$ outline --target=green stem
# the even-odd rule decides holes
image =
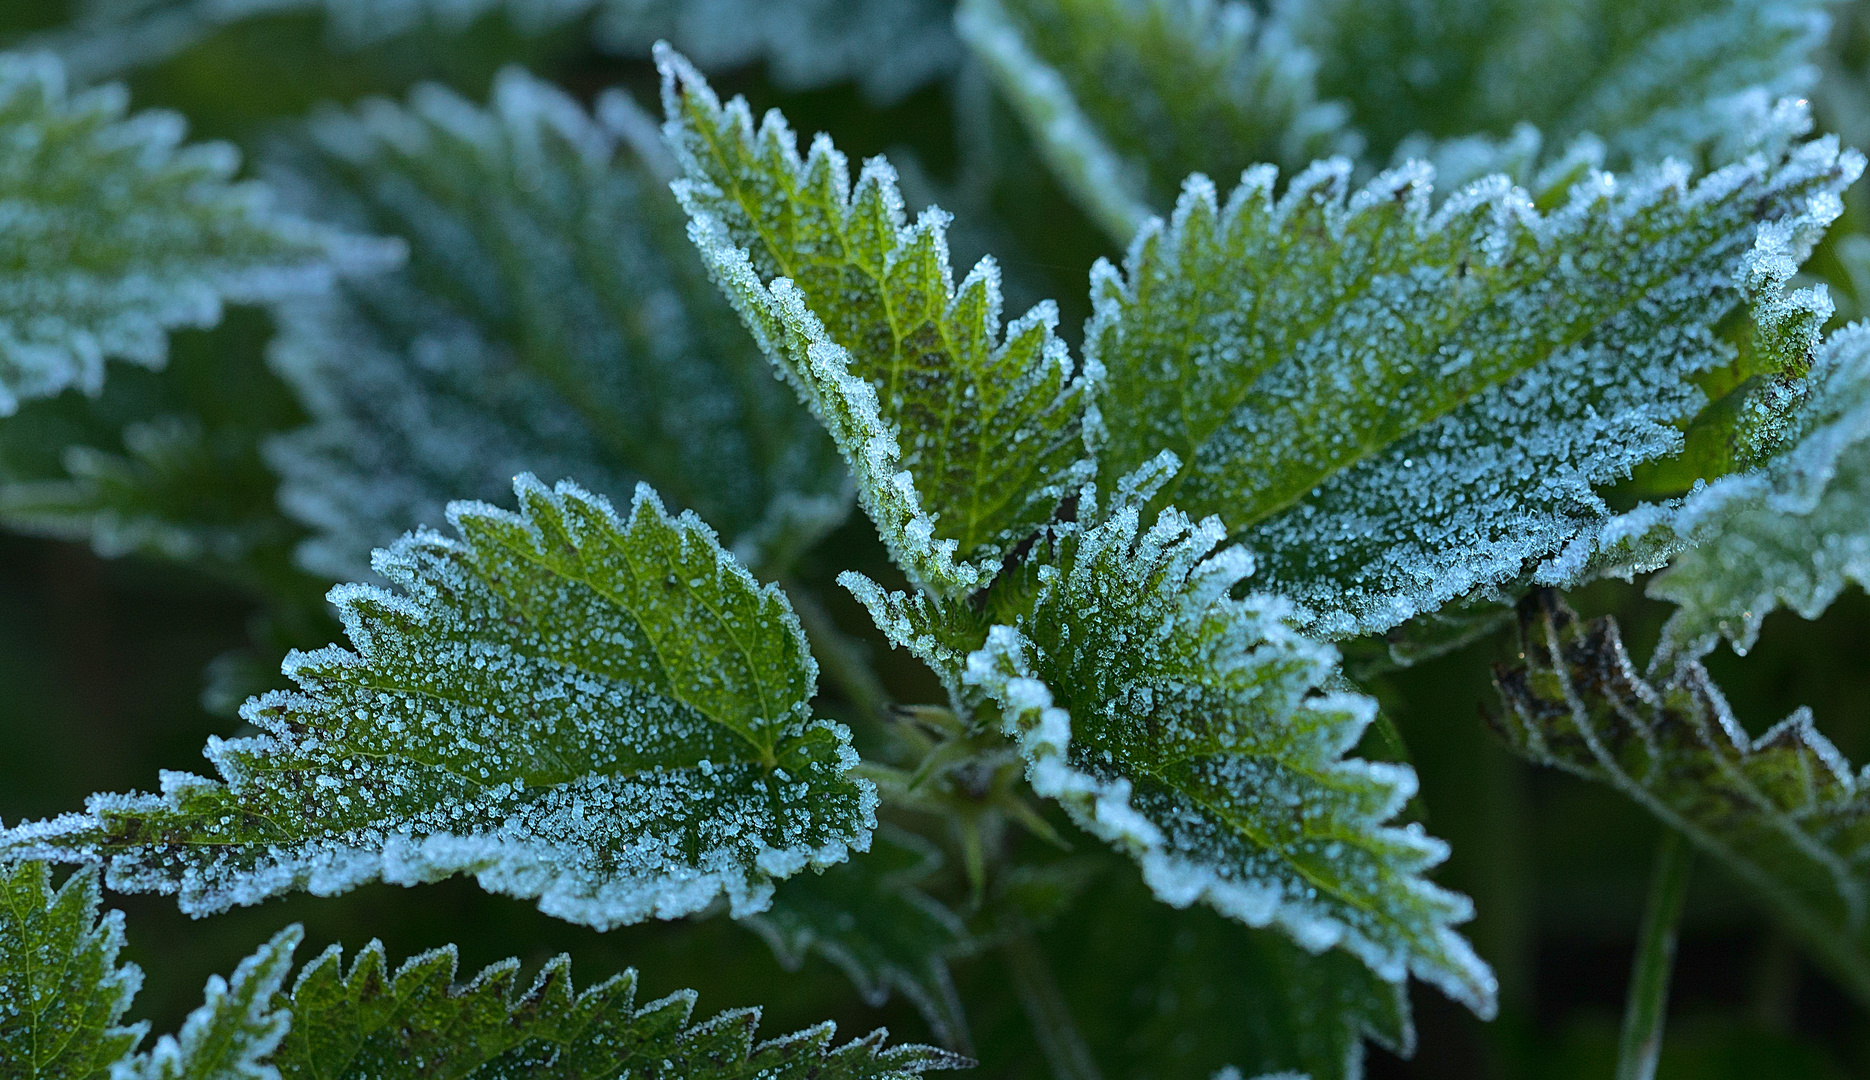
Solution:
[[[844,632],[814,595],[796,582],[782,580],[781,584],[801,624],[821,671],[843,697],[866,718],[873,720],[882,716],[890,701],[888,693],[870,666],[864,644]]]
[[[1023,918],[1009,913],[1000,920],[1003,933],[1002,949],[1013,985],[1055,1080],[1102,1080],[1101,1074],[1071,1015],[1051,968]]]
[[[1616,1080],[1653,1080],[1661,1048],[1670,978],[1677,945],[1677,928],[1694,853],[1680,832],[1666,828],[1657,850],[1636,956],[1633,964],[1620,1043]]]

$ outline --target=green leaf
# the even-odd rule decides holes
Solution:
[[[1295,45],[1277,21],[1261,21],[1246,4],[1159,0],[967,0],[956,23],[966,41],[991,71],[1065,187],[1111,235],[1126,243],[1149,215],[1173,205],[1184,177],[1196,171],[1230,178],[1256,162],[1272,162],[1293,170],[1333,152],[1357,153],[1361,142],[1344,128],[1349,115],[1343,105],[1319,103],[1313,87],[1313,57]]]
[[[518,991],[519,962],[511,959],[486,967],[465,985],[455,985],[456,952],[452,945],[413,957],[391,973],[380,944],[373,941],[344,969],[340,948],[333,946],[304,968],[289,999],[294,1025],[274,1060],[283,1080],[452,1080],[456,1078],[573,1080],[632,1077],[696,1080],[899,1080],[925,1071],[964,1068],[972,1063],[930,1047],[910,1045],[885,1048],[883,1030],[834,1049],[830,1045],[836,1027],[830,1023],[755,1045],[758,1009],[733,1010],[701,1024],[689,1023],[696,994],[683,990],[637,1009],[634,1002],[638,978],[633,970],[576,993],[566,955],[546,963],[529,990]]]
[[[666,50],[659,54],[668,122],[664,129],[686,173],[675,190],[692,218],[690,232],[714,276],[773,361],[831,433],[856,475],[860,499],[895,558],[912,579],[942,595],[967,594],[991,580],[1005,557],[1050,520],[1059,502],[1088,476],[1086,401],[1088,383],[1054,333],[1056,307],[1043,303],[1003,329],[998,268],[985,258],[957,288],[951,280],[944,213],[931,209],[908,225],[894,172],[881,158],[867,162],[853,191],[845,158],[821,135],[802,161],[794,134],[776,111],[757,128],[744,99],[724,106],[684,59]]]
[[[939,1043],[971,1053],[968,1025],[949,972],[948,959],[970,953],[975,946],[958,915],[917,887],[943,865],[939,849],[915,834],[885,826],[874,836],[871,852],[816,874],[800,874],[778,886],[771,909],[742,920],[766,940],[784,965],[796,970],[808,955],[820,955],[846,972],[867,1004],[881,1007],[893,990],[901,993],[919,1010]]]
[[[256,697],[241,712],[262,734],[208,743],[222,780],[165,772],[160,795],[94,795],[85,812],[0,832],[0,857],[104,862],[113,889],[177,893],[184,911],[206,914],[299,888],[326,896],[374,879],[410,883],[472,872],[488,890],[539,900],[542,911],[596,927],[691,914],[725,894],[735,915],[764,909],[776,879],[838,862],[869,843],[875,788],[848,775],[857,758],[841,725],[810,719],[817,670],[782,592],[753,581],[694,516],[670,517],[646,486],[623,521],[605,500],[566,482],[551,491],[527,475],[515,482],[520,514],[477,503],[454,503],[448,515],[462,539],[418,531],[377,556],[376,570],[402,591],[346,585],[331,592],[354,648],[291,654],[284,668],[301,689]]]
[[[274,1000],[292,965],[292,954],[303,935],[299,927],[293,926],[279,932],[269,943],[240,963],[230,983],[217,975],[210,978],[204,991],[205,1003],[190,1013],[178,1037],[165,1035],[150,1052],[132,1055],[111,1069],[112,1080],[277,1080],[279,1073],[264,1063],[279,1044],[293,1018]]]
[[[1589,131],[1606,140],[1613,163],[1660,159],[1720,138],[1731,117],[1725,99],[1757,86],[1773,97],[1805,93],[1817,77],[1811,59],[1828,29],[1825,0],[1586,0],[1562,4],[1429,0],[1404,4],[1387,0],[1290,0],[1280,5],[1279,20],[1291,37],[1316,55],[1320,94],[1349,101],[1354,122],[1384,155],[1415,133],[1441,138],[1485,131],[1504,136],[1515,124],[1530,123],[1558,147]],[[1400,148],[1399,156],[1421,151],[1420,142]]]
[[[1495,680],[1507,708],[1498,725],[1514,748],[1530,760],[1612,786],[1679,832],[1761,896],[1818,963],[1859,999],[1870,1003],[1870,879],[1865,870],[1870,844],[1869,776],[1858,773],[1814,726],[1809,710],[1801,708],[1757,738],[1748,736],[1697,659],[1683,658],[1657,682],[1638,677],[1612,618],[1582,621],[1548,589],[1530,596],[1520,605],[1522,663],[1496,666]]]
[[[1120,873],[1100,874],[1093,894],[1038,935],[1093,1055],[1108,1076],[1206,1077],[1230,1063],[1250,1077],[1290,1070],[1317,1080],[1360,1080],[1367,1038],[1406,1058],[1414,1048],[1414,1034],[1404,984],[1382,981],[1354,959],[1336,950],[1315,957],[1271,930],[1247,930],[1199,907],[1179,912],[1157,903],[1144,885]]]
[[[111,1064],[131,1052],[147,1030],[147,1024],[123,1026],[119,1023],[143,981],[137,965],[116,963],[124,942],[122,914],[114,911],[99,917],[99,880],[95,871],[74,872],[55,893],[45,863],[29,862],[9,868],[0,865],[0,1062],[7,1064],[9,1077],[103,1080]]]
[[[49,55],[0,54],[0,168],[0,405],[0,416],[11,416],[24,400],[49,396],[71,386],[95,394],[104,384],[106,357],[158,368],[165,362],[168,329],[211,326],[220,319],[223,302],[256,302],[324,287],[337,269],[380,265],[391,249],[275,212],[260,186],[232,183],[238,156],[227,144],[182,145],[183,122],[174,114],[147,112],[126,119],[127,93],[116,85],[70,94],[61,65]]]
[[[314,189],[320,212],[359,228],[399,236],[411,249],[407,272],[348,283],[339,295],[284,306],[273,362],[295,386],[316,423],[274,443],[269,457],[283,477],[282,504],[317,533],[300,551],[304,564],[336,580],[366,573],[371,549],[438,515],[451,497],[499,498],[517,472],[550,470],[621,498],[641,479],[722,530],[743,558],[770,573],[844,519],[849,485],[833,447],[770,370],[685,240],[683,214],[665,191],[667,162],[650,121],[619,93],[603,97],[595,120],[563,92],[516,69],[505,70],[484,110],[433,84],[415,89],[406,106],[375,99],[348,113],[326,112],[312,124],[312,147],[279,163],[293,190]]]
[[[1812,397],[1798,417],[1803,429],[1790,434],[1788,448],[1758,470],[1718,482],[1687,498],[1674,529],[1687,540],[1706,539],[1677,556],[1666,571],[1650,581],[1648,594],[1679,605],[1665,626],[1655,665],[1675,656],[1702,657],[1724,635],[1742,655],[1753,645],[1764,617],[1783,605],[1810,619],[1820,616],[1848,583],[1870,580],[1870,446],[1870,325],[1856,323],[1827,339],[1814,365]]]
[[[1236,547],[1213,553],[1224,532],[1212,518],[1198,525],[1172,510],[1139,535],[1137,510],[1120,506],[1103,525],[1064,537],[1045,563],[1028,616],[990,629],[984,647],[968,657],[964,679],[998,705],[1005,731],[1019,742],[1034,792],[1058,800],[1080,826],[1133,856],[1158,898],[1180,908],[1200,900],[1250,927],[1275,926],[1311,953],[1341,946],[1387,982],[1414,973],[1486,1017],[1494,1012],[1494,975],[1451,926],[1471,917],[1471,903],[1423,877],[1448,851],[1416,825],[1385,826],[1417,789],[1409,767],[1345,757],[1377,714],[1373,700],[1333,688],[1337,653],[1288,629],[1289,605],[1259,593],[1235,600],[1230,593],[1251,571],[1251,557]]]
[[[1676,163],[1620,177],[1594,172],[1572,184],[1563,205],[1547,213],[1502,178],[1474,185],[1435,206],[1425,166],[1405,166],[1353,192],[1345,162],[1308,168],[1275,200],[1273,169],[1253,168],[1224,206],[1207,180],[1192,177],[1170,224],[1143,227],[1120,273],[1105,263],[1092,272],[1096,316],[1087,328],[1086,367],[1106,372],[1098,404],[1109,433],[1099,460],[1104,490],[1169,449],[1180,466],[1155,499],[1197,517],[1215,514],[1261,558],[1250,585],[1295,599],[1310,630],[1335,638],[1378,631],[1453,600],[1522,579],[1564,581],[1578,576],[1611,512],[1598,490],[1683,447],[1682,430],[1709,400],[1698,380],[1721,378],[1740,358],[1716,326],[1747,299],[1761,330],[1750,362],[1768,378],[1791,381],[1803,376],[1824,306],[1818,297],[1779,292],[1839,208],[1838,193],[1860,173],[1863,159],[1830,139],[1793,143],[1810,121],[1790,102],[1777,113],[1775,134],[1744,160],[1692,183]]]

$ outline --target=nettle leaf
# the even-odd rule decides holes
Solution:
[[[212,975],[204,991],[205,1003],[190,1013],[178,1036],[164,1035],[150,1052],[134,1054],[112,1067],[110,1080],[278,1080],[279,1073],[265,1063],[285,1034],[293,1017],[276,1003],[277,994],[291,968],[293,952],[304,934],[294,925],[282,931],[239,965],[231,981]]]
[[[1443,138],[1486,132],[1504,136],[1517,124],[1531,125],[1558,147],[1587,132],[1602,137],[1615,164],[1686,153],[1723,138],[1732,96],[1758,86],[1774,97],[1805,93],[1817,78],[1811,59],[1828,31],[1827,0],[1599,0],[1557,6],[1534,3],[1474,3],[1452,0],[1400,4],[1389,0],[1281,0],[1275,20],[1317,59],[1319,93],[1349,102],[1355,124],[1380,152],[1419,153],[1426,147],[1411,134]]]
[[[624,521],[604,499],[565,482],[552,491],[526,475],[514,483],[521,513],[459,502],[448,513],[461,539],[418,531],[377,556],[376,571],[402,591],[343,585],[331,593],[356,652],[336,647],[288,656],[285,671],[301,689],[253,698],[241,712],[262,734],[208,743],[221,780],[165,772],[160,795],[93,795],[85,812],[0,832],[0,857],[103,862],[113,889],[175,893],[186,912],[210,913],[298,888],[328,896],[373,880],[412,883],[472,872],[487,890],[534,899],[551,915],[602,928],[699,911],[723,894],[736,915],[764,909],[776,880],[867,848],[876,798],[872,784],[848,775],[858,759],[842,726],[810,718],[817,670],[782,592],[754,582],[692,514],[671,518],[645,486]]]
[[[119,1024],[142,982],[142,971],[135,965],[116,962],[124,941],[122,914],[114,911],[100,917],[98,877],[92,870],[74,873],[54,892],[48,867],[39,861],[0,868],[0,1058],[24,1077],[67,1077],[84,1080],[106,1076],[110,1065],[131,1052],[147,1031],[147,1023],[126,1026]]]
[[[1067,189],[1109,233],[1125,243],[1148,216],[1173,204],[1184,177],[1196,171],[1229,177],[1260,161],[1295,169],[1333,152],[1357,153],[1362,143],[1344,127],[1349,113],[1341,104],[1318,102],[1313,83],[1315,61],[1274,21],[1262,21],[1247,4],[1192,0],[967,0],[956,22],[966,41],[986,64]]]
[[[1355,959],[1338,950],[1314,956],[1271,930],[1248,930],[1200,907],[1178,912],[1159,904],[1142,883],[1111,872],[1096,878],[1094,899],[1077,904],[1039,937],[1089,1048],[1107,1076],[1210,1076],[1223,1065],[1234,1065],[1250,1076],[1289,1071],[1317,1080],[1359,1080],[1363,1075],[1365,1038],[1407,1058],[1415,1043],[1405,985],[1382,980]]]
[[[11,416],[24,400],[49,396],[71,386],[95,394],[103,385],[107,357],[156,368],[167,359],[167,330],[217,323],[224,302],[258,302],[326,286],[337,269],[379,265],[394,254],[390,249],[273,211],[262,186],[232,182],[239,156],[227,144],[182,145],[184,124],[177,115],[150,111],[126,118],[128,94],[120,85],[69,93],[62,66],[50,55],[0,54],[0,242],[0,416]]]
[[[1168,510],[1144,533],[1134,506],[1117,509],[1104,524],[1064,539],[1053,563],[1040,570],[1031,610],[1014,625],[996,625],[968,661],[964,679],[998,705],[1005,731],[1021,745],[1034,791],[1058,800],[1080,826],[1133,856],[1158,898],[1180,908],[1200,900],[1248,926],[1274,926],[1312,953],[1341,946],[1389,982],[1413,972],[1486,1017],[1494,1011],[1495,977],[1452,926],[1472,916],[1468,899],[1431,884],[1422,874],[1447,856],[1447,847],[1414,825],[1385,826],[1416,790],[1416,777],[1408,766],[1345,758],[1377,713],[1373,700],[1327,687],[1335,675],[1337,653],[1291,631],[1289,605],[1259,593],[1235,600],[1230,592],[1251,573],[1251,557],[1236,547],[1213,553],[1225,534],[1217,520],[1195,523]]]
[[[1191,178],[1171,222],[1142,228],[1120,273],[1106,263],[1093,270],[1094,317],[1087,329],[1086,366],[1105,373],[1099,405],[1109,435],[1099,455],[1104,489],[1168,449],[1180,466],[1155,499],[1197,517],[1214,514],[1261,557],[1250,584],[1297,600],[1309,629],[1334,638],[1377,632],[1456,598],[1522,577],[1558,581],[1577,575],[1610,511],[1597,490],[1683,448],[1683,431],[1709,400],[1699,381],[1722,382],[1737,368],[1782,382],[1803,376],[1822,304],[1815,296],[1779,297],[1785,281],[1840,208],[1837,194],[1861,172],[1863,158],[1828,139],[1791,143],[1810,124],[1801,107],[1789,103],[1777,115],[1778,135],[1743,160],[1691,183],[1684,167],[1671,163],[1623,177],[1591,171],[1548,213],[1501,177],[1471,186],[1434,206],[1428,169],[1411,164],[1352,192],[1348,162],[1322,162],[1294,178],[1277,199],[1271,167],[1251,169],[1224,206],[1205,178]],[[1758,330],[1744,355],[1716,330],[1737,305],[1750,300]],[[1729,432],[1743,445],[1758,432]]]
[[[1814,363],[1812,397],[1797,417],[1804,428],[1788,439],[1789,446],[1760,470],[1721,480],[1688,497],[1672,530],[1686,541],[1703,540],[1681,554],[1647,586],[1649,595],[1679,605],[1665,626],[1656,664],[1677,656],[1702,657],[1724,636],[1743,654],[1751,647],[1767,614],[1784,605],[1808,619],[1819,617],[1848,583],[1870,580],[1870,442],[1870,325],[1858,322],[1828,338]]]
[[[939,849],[915,834],[886,826],[878,830],[868,854],[814,874],[800,874],[778,886],[771,909],[743,920],[764,938],[785,966],[796,970],[809,955],[820,955],[847,973],[867,1005],[882,1006],[893,989],[903,994],[924,1017],[938,1042],[967,1052],[970,1044],[968,1025],[949,972],[948,960],[969,953],[975,945],[958,915],[917,887],[943,865]]]
[[[885,1048],[883,1030],[833,1049],[834,1025],[829,1023],[756,1045],[757,1009],[737,1009],[700,1024],[690,1022],[696,994],[684,990],[639,1008],[634,1003],[638,975],[632,970],[577,993],[572,986],[569,958],[562,955],[544,965],[530,989],[519,991],[519,962],[511,959],[488,966],[463,986],[455,984],[456,950],[451,946],[417,955],[391,973],[380,943],[372,941],[345,970],[340,947],[333,946],[303,968],[289,999],[294,1026],[273,1060],[283,1080],[414,1080],[643,1077],[647,1080],[810,1080],[821,1077],[854,1080],[897,1080],[929,1071],[968,1067],[972,1063],[931,1047],[906,1045]]]
[[[845,518],[849,485],[832,445],[781,384],[709,280],[684,235],[683,214],[667,195],[653,125],[619,94],[603,98],[595,120],[564,93],[513,68],[497,77],[489,108],[479,109],[437,85],[418,87],[405,107],[377,99],[350,113],[327,113],[312,125],[314,148],[281,166],[327,215],[406,239],[411,255],[407,272],[347,284],[340,295],[283,306],[274,364],[297,388],[315,424],[273,443],[269,458],[283,476],[282,505],[318,532],[300,551],[304,564],[335,579],[366,572],[370,549],[435,516],[453,496],[496,499],[517,472],[546,469],[580,477],[600,491],[622,496],[639,479],[721,528],[746,560],[773,571]]]
[[[957,289],[949,268],[945,214],[931,209],[908,225],[893,169],[880,158],[867,162],[853,191],[844,157],[821,135],[801,161],[794,134],[776,111],[757,128],[743,98],[724,106],[688,62],[666,50],[659,55],[668,121],[664,130],[686,173],[675,190],[692,218],[690,232],[710,270],[773,361],[830,431],[856,475],[860,499],[900,566],[917,582],[943,595],[970,593],[992,579],[1005,557],[1051,519],[1056,506],[1088,476],[1086,402],[1089,383],[1054,333],[1057,309],[1047,302],[1001,329],[999,270],[984,258]]]
[[[1870,775],[1857,773],[1813,725],[1809,710],[1801,708],[1757,738],[1749,737],[1698,660],[1683,657],[1659,682],[1639,678],[1611,618],[1582,621],[1549,590],[1521,602],[1522,664],[1496,667],[1496,682],[1507,708],[1498,725],[1514,748],[1533,761],[1612,786],[1650,811],[1760,893],[1820,964],[1856,995],[1870,1001],[1870,808]]]

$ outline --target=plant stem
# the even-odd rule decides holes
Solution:
[[[1680,832],[1666,828],[1656,853],[1650,887],[1627,997],[1616,1074],[1617,1080],[1653,1080],[1661,1048],[1671,973],[1677,946],[1677,928],[1692,861],[1692,850]]]
[[[1072,1017],[1049,964],[1039,949],[1025,920],[1016,915],[1006,915],[1000,920],[1004,935],[1002,949],[1014,987],[1055,1080],[1102,1080],[1101,1074]]]
[[[874,720],[882,716],[889,703],[889,695],[869,665],[864,644],[844,632],[814,595],[798,583],[782,580],[781,584],[801,624],[821,671],[845,698],[867,719]]]

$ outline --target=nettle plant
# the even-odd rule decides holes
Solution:
[[[1851,82],[1824,3],[1785,0],[1214,3],[1207,0],[488,1],[98,0],[23,32],[0,68],[0,510],[13,529],[196,566],[260,600],[253,644],[214,663],[206,699],[243,725],[206,745],[211,768],[0,831],[0,1077],[890,1077],[970,1067],[987,1076],[1363,1076],[1366,1041],[1412,1054],[1411,977],[1491,1020],[1501,987],[1461,929],[1475,905],[1431,878],[1450,850],[1425,827],[1416,773],[1389,713],[1392,671],[1506,638],[1491,726],[1524,758],[1606,784],[1658,818],[1663,836],[1631,981],[1616,1075],[1653,1075],[1690,853],[1732,878],[1844,993],[1870,1003],[1870,785],[1801,712],[1754,738],[1701,663],[1723,637],[1744,652],[1776,607],[1814,619],[1870,566],[1870,330],[1837,318],[1827,276],[1853,311],[1869,245],[1824,240],[1865,160],[1815,128],[1808,92]],[[749,1008],[696,1021],[691,993],[639,1004],[633,972],[575,990],[563,956],[526,981],[512,960],[458,983],[450,948],[394,962],[379,943],[294,964],[296,925],[261,946],[169,1037],[124,1020],[142,978],[99,891],[170,894],[187,914],[461,876],[582,927],[737,919],[793,967],[816,955],[846,970],[863,1002],[909,1001],[933,1045],[837,1040],[829,1023],[763,1042]],[[129,111],[119,74],[171,91],[222,70],[256,26],[340,71],[379,70],[410,39],[483,72],[495,58],[583,56],[571,92],[507,66],[483,102],[442,82],[226,130],[252,144],[256,180],[227,143],[187,143],[176,113]],[[678,48],[772,95],[849,82],[877,117],[916,93],[955,101],[957,164],[863,160],[716,90]],[[1642,669],[1611,619],[1578,617],[1560,592],[1659,570],[1642,588],[1675,608]],[[1098,250],[1080,337],[1042,296],[1050,268]],[[662,126],[638,103],[655,39]],[[309,91],[355,98],[358,75]],[[272,338],[256,368],[239,335]]]

